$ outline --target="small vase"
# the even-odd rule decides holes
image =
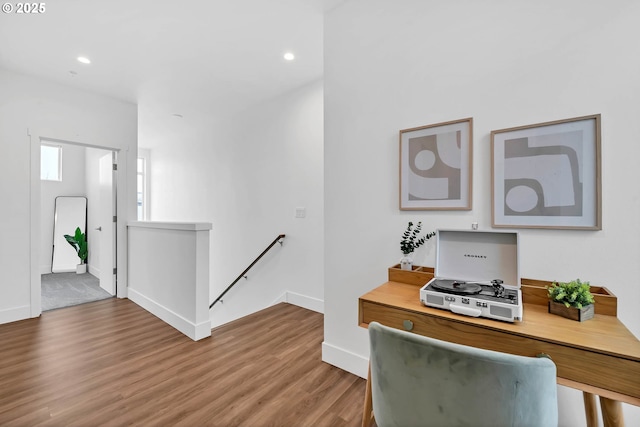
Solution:
[[[400,265],[402,270],[404,270],[411,271],[412,269],[413,261],[411,255],[413,254],[404,254],[400,261]]]
[[[78,264],[76,267],[76,274],[85,274],[87,270],[87,264]]]

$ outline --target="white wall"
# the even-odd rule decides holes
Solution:
[[[211,328],[209,304],[210,223],[165,223],[144,221],[146,222],[129,222],[128,229],[129,266],[129,282],[128,297],[133,301],[194,340],[198,340],[211,336]]]
[[[140,105],[140,146],[150,149],[153,160],[151,164],[151,220],[209,222],[213,224],[211,235],[211,303],[281,232],[287,235],[283,247],[277,245],[225,297],[223,304],[217,303],[211,311],[213,327],[267,307],[280,298],[319,311],[323,310],[323,180],[322,176],[323,106],[322,83],[319,81],[231,117],[223,119],[186,114],[182,121],[154,117]],[[306,218],[297,220],[294,216],[296,207],[306,207]]]
[[[593,2],[569,1],[507,2],[350,0],[328,14],[325,21],[325,323],[324,360],[365,376],[368,348],[367,331],[357,326],[357,298],[386,280],[386,268],[400,260],[399,239],[408,221],[422,221],[427,231],[439,228],[469,228],[474,220],[487,230],[491,222],[490,131],[496,129],[598,113],[602,114],[603,231],[521,230],[521,276],[560,281],[579,277],[597,285],[606,285],[618,298],[620,319],[639,337],[640,313],[636,307],[640,292],[636,278],[640,276],[640,170],[636,165],[640,154],[640,105],[635,97],[640,91],[640,57],[637,47],[640,31],[635,21],[640,14],[640,3],[631,1]],[[472,116],[474,120],[473,210],[468,212],[398,211],[398,130]],[[561,387],[560,412],[561,425],[585,425],[580,393]],[[432,244],[417,251],[416,264],[434,266],[434,249]],[[628,425],[640,424],[640,408],[623,405]]]
[[[40,213],[41,224],[40,243],[41,241],[40,260],[40,273],[44,274],[51,273],[52,261],[53,236],[55,207],[55,199],[59,196],[86,196],[87,190],[85,176],[85,147],[64,144],[61,151],[62,161],[62,181],[40,181],[41,191]],[[70,230],[67,234],[72,234],[74,230]]]
[[[36,316],[40,315],[40,182],[39,178],[40,138],[77,142],[94,146],[120,149],[122,153],[118,183],[118,214],[124,221],[119,224],[118,230],[124,237],[126,218],[135,218],[135,173],[127,175],[127,163],[135,170],[135,160],[137,148],[137,114],[135,105],[130,104],[0,69],[0,145],[3,149],[3,154],[0,158],[0,199],[7,201],[0,210],[0,268],[0,323]],[[118,266],[126,271],[126,239],[118,238]],[[126,276],[122,275],[118,277],[122,288],[126,289]]]

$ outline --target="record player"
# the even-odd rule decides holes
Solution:
[[[436,230],[436,262],[434,278],[420,289],[420,298],[423,305],[449,310],[455,313],[476,317],[483,317],[511,322],[521,321],[523,316],[518,257],[518,234],[513,232],[446,230]]]

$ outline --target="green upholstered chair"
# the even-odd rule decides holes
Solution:
[[[556,366],[550,359],[519,356],[471,347],[438,340],[384,326],[372,321],[369,325],[370,347],[370,383],[374,418],[378,427],[451,426],[495,427],[512,426],[558,426],[556,373]]]

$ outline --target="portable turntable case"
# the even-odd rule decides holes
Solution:
[[[518,245],[518,233],[505,231],[436,230],[436,261],[434,278],[420,290],[421,301],[424,305],[446,309],[458,313],[476,317],[480,316],[508,321],[522,320],[522,300],[520,288]],[[431,284],[443,279],[461,282],[481,283],[491,285],[491,280],[501,280],[503,288],[516,295],[518,300],[503,301],[495,298],[486,298],[474,295],[453,295],[433,288]]]

